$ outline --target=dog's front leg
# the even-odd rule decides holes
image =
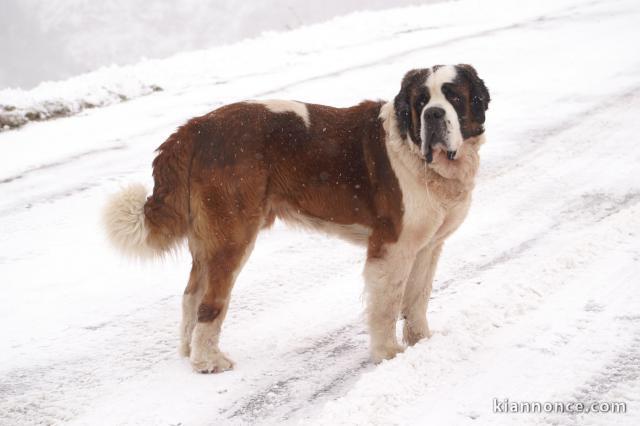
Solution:
[[[403,298],[402,314],[405,320],[403,331],[403,340],[407,345],[412,346],[420,340],[431,336],[426,315],[429,298],[431,293],[433,280],[439,257],[442,250],[442,241],[425,247],[418,253],[407,282]]]
[[[398,342],[396,334],[396,323],[400,313],[405,285],[415,256],[415,251],[400,249],[396,243],[394,246],[386,247],[382,256],[376,257],[369,255],[364,272],[367,300],[367,314],[371,345],[371,353],[373,361],[378,363],[385,359],[390,359],[405,349]]]

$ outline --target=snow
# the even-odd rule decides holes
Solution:
[[[178,54],[169,59],[157,60],[145,60],[135,66],[107,67],[63,81],[45,82],[31,90],[13,89],[0,89],[0,131],[19,127],[29,122],[72,115],[97,106],[105,106],[162,90],[185,91],[201,90],[209,106],[220,105],[220,97],[225,95],[225,88],[216,86],[237,87],[228,83],[260,84],[262,76],[268,75],[272,85],[266,92],[258,85],[252,87],[245,97],[284,93],[284,89],[332,75],[350,73],[352,67],[367,67],[408,54],[423,51],[433,46],[485,31],[498,31],[512,24],[512,20],[522,19],[545,10],[535,6],[503,5],[501,13],[496,13],[490,23],[478,23],[474,16],[484,10],[481,4],[472,5],[477,11],[457,5],[436,5],[429,8],[429,18],[439,25],[425,25],[423,16],[419,14],[408,21],[408,9],[398,9],[381,12],[356,12],[344,17],[338,17],[327,23],[308,26],[289,33],[267,32],[261,37],[206,50]],[[237,93],[230,93],[230,99],[238,99]],[[381,50],[391,56],[379,57]],[[318,72],[318,63],[326,64]],[[326,37],[327,28],[331,33],[331,38]]]
[[[93,73],[79,76],[72,79],[60,82],[48,82],[42,83],[35,89],[27,91],[18,89],[5,89],[0,92],[0,131],[13,129],[31,122],[63,117],[73,115],[88,109],[110,105],[162,90],[159,86],[142,82],[136,76],[131,74],[130,70],[114,67],[100,69]]]
[[[110,70],[101,77],[81,76],[109,85],[126,73],[142,85],[159,85],[163,91],[65,118],[37,123],[0,133],[0,286],[0,424],[245,424],[249,423],[374,424],[638,424],[640,420],[640,220],[640,152],[636,147],[640,101],[640,55],[628,45],[639,36],[640,5],[631,0],[604,2],[569,0],[532,2],[464,1],[354,14],[325,23],[230,45]],[[150,165],[154,150],[182,121],[223,104],[245,98],[280,98],[345,106],[366,98],[392,98],[403,74],[409,68],[458,62],[474,63],[492,93],[480,174],[468,220],[445,245],[428,313],[434,336],[377,367],[369,363],[362,295],[363,250],[332,238],[287,228],[280,223],[260,236],[253,254],[237,282],[220,344],[236,363],[236,370],[212,377],[192,373],[188,362],[177,355],[181,294],[188,277],[189,257],[183,252],[162,262],[143,264],[121,258],[107,246],[99,225],[100,210],[107,196],[126,183],[140,181],[151,186]],[[493,398],[517,401],[625,401],[627,414],[493,414]],[[58,88],[60,96],[83,96],[94,91],[73,78]]]
[[[12,59],[0,66],[0,88],[10,87],[31,88],[43,80],[58,80],[106,66],[132,64],[144,58],[163,58],[179,52],[206,48],[257,36],[266,31],[281,31],[303,26],[362,9],[373,10],[442,0],[327,0],[320,2],[310,2],[306,0],[272,0],[268,2],[227,0],[104,0],[99,2],[82,0],[3,0],[0,18],[0,52]]]

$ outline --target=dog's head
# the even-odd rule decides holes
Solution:
[[[483,81],[471,65],[462,64],[453,66],[436,66],[426,69],[411,70],[403,78],[400,91],[393,102],[399,129],[402,137],[419,148],[421,154],[427,162],[431,162],[433,149],[447,150],[449,160],[455,159],[456,152],[468,138],[481,135],[484,131],[485,114],[490,100],[489,93]]]

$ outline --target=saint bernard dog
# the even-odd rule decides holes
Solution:
[[[340,237],[367,247],[364,271],[367,316],[372,360],[376,362],[392,358],[404,349],[396,337],[396,321],[403,318],[403,342],[409,346],[430,335],[426,314],[434,273],[445,239],[460,226],[467,213],[479,163],[478,151],[484,140],[485,115],[491,96],[473,66],[465,64],[408,71],[393,102],[366,101],[346,109],[279,99],[233,103],[186,122],[161,145],[153,162],[154,189],[149,196],[142,185],[132,185],[110,198],[103,215],[109,238],[121,251],[139,257],[155,257],[171,249],[186,238],[193,260],[189,280],[184,293],[181,332],[181,352],[198,372],[215,373],[233,368],[233,362],[220,350],[218,342],[234,282],[251,253],[259,230],[270,226],[276,218]]]

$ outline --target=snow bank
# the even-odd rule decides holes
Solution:
[[[31,121],[38,121],[72,115],[87,109],[106,106],[162,90],[160,86],[150,83],[144,83],[130,68],[110,67],[64,81],[43,83],[33,90],[7,89],[0,91],[0,131],[19,127]]]

